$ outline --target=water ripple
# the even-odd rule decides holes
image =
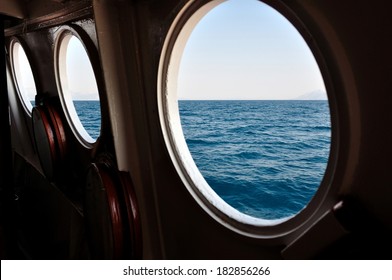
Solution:
[[[238,210],[255,217],[267,219],[274,219],[291,216],[304,208],[314,195],[323,177],[329,155],[331,131],[329,110],[327,101],[179,101],[180,114],[185,138],[195,162],[208,183],[226,202]]]

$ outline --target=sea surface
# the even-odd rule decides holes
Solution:
[[[76,111],[81,122],[85,129],[95,141],[100,135],[101,123],[101,116],[100,101],[96,100],[92,101],[73,101]]]
[[[253,217],[268,219],[278,219],[296,214],[307,205],[317,190],[324,175],[329,155],[331,134],[330,115],[327,101],[181,101],[179,103],[180,116],[185,138],[194,161],[212,189],[234,208]],[[100,131],[100,110],[98,101],[75,101],[75,107],[86,130],[94,138],[98,138]]]
[[[297,101],[179,101],[180,118],[185,138],[192,156],[201,173],[214,191],[233,207],[242,212],[254,217],[266,219],[274,219],[286,217],[296,214],[307,205],[317,190],[324,175],[329,155],[331,138],[331,128],[328,101]]]

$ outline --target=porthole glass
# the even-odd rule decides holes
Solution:
[[[302,36],[289,20],[272,7],[255,0],[231,0],[227,1],[213,1],[196,10],[183,24],[177,23],[172,28],[161,64],[161,118],[169,150],[183,181],[194,196],[207,211],[224,215],[240,222],[255,225],[272,225],[281,223],[295,216],[305,208],[314,196],[322,182],[329,158],[331,141],[331,118],[324,80],[314,55]]]
[[[29,61],[25,52],[21,44],[17,41],[13,41],[11,49],[14,74],[19,95],[25,108],[27,112],[31,113],[32,109],[32,105],[34,104],[35,97],[37,93],[33,73]]]
[[[92,65],[85,47],[79,38],[67,30],[60,35],[57,44],[57,56],[58,60],[57,71],[59,89],[62,103],[68,119],[75,134],[81,142],[88,145],[94,143],[100,134],[101,122],[101,117],[100,102],[97,83]]]

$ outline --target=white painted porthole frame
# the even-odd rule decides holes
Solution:
[[[23,107],[26,112],[30,117],[32,116],[32,112],[33,106],[31,102],[26,94],[21,88],[20,81],[16,73],[15,51],[15,46],[18,45],[24,53],[28,62],[31,74],[34,81],[35,93],[36,95],[37,93],[37,87],[35,81],[34,73],[32,68],[30,59],[27,53],[26,52],[25,48],[21,41],[14,37],[11,41],[10,46],[10,54],[11,60],[10,58],[13,79],[15,84],[16,90]]]
[[[332,111],[333,102],[330,102],[331,120],[331,139],[330,156],[324,176],[317,191],[313,198],[304,209],[294,216],[275,220],[268,220],[251,217],[235,209],[226,203],[221,197],[216,194],[203,177],[196,165],[187,146],[181,125],[177,97],[177,77],[183,50],[193,29],[204,16],[215,7],[225,1],[223,0],[211,1],[191,1],[186,4],[174,20],[167,34],[161,55],[158,74],[158,103],[161,126],[166,145],[175,168],[185,186],[204,211],[217,221],[226,227],[240,234],[256,238],[275,238],[283,236],[291,232],[313,216],[323,203],[329,193],[331,179],[334,168],[335,160],[331,160],[331,155],[335,150],[336,136]],[[283,13],[275,8],[280,13],[295,26],[297,30],[304,38],[317,60],[328,92],[329,100],[331,96],[331,88],[325,65],[319,65],[323,61],[321,53],[313,41],[305,39],[311,37],[299,19],[290,11]],[[290,19],[285,15],[292,13]]]
[[[74,36],[81,43],[88,57],[94,73],[94,77],[97,84],[98,92],[99,95],[99,87],[94,66],[91,59],[90,52],[85,41],[89,39],[86,38],[70,26],[63,26],[58,32],[55,41],[54,58],[56,82],[60,100],[68,122],[75,136],[84,147],[88,148],[92,148],[97,140],[92,138],[83,125],[76,111],[71,94],[69,93],[68,88],[67,79],[62,76],[65,70],[65,64],[67,48],[62,47],[63,43],[68,45],[69,40]],[[102,129],[102,114],[100,128]]]

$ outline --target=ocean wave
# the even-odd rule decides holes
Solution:
[[[184,134],[191,153],[197,165],[211,187],[229,204],[240,211],[253,216],[266,219],[273,219],[291,216],[302,210],[314,195],[323,177],[329,155],[330,139],[330,120],[328,102],[297,101],[293,102],[283,101],[181,101],[179,105]]]
[[[85,129],[93,139],[97,139],[100,135],[101,123],[101,110],[99,101],[74,101],[75,109],[82,124]]]

